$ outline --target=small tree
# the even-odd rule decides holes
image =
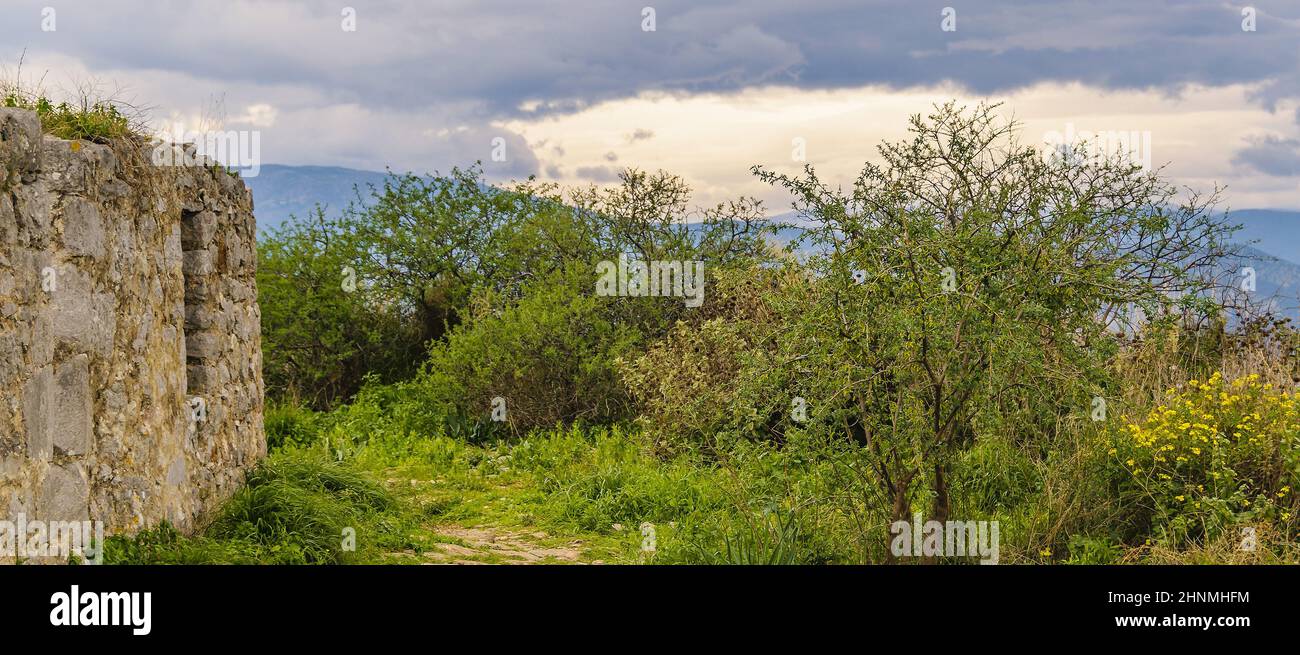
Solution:
[[[1008,418],[1054,417],[1024,431],[1055,429],[1062,417],[1088,418],[1105,383],[1103,365],[1124,319],[1172,314],[1161,307],[1201,302],[1208,278],[1202,274],[1223,252],[1222,239],[1232,231],[1207,211],[1214,198],[1172,205],[1176,193],[1155,173],[1118,158],[1087,161],[1049,155],[1018,142],[1015,123],[998,121],[991,105],[969,110],[948,103],[911,119],[909,140],[879,146],[880,162],[867,164],[847,193],[824,184],[809,165],[799,177],[754,168],[760,178],[789,190],[805,223],[803,241],[815,245],[809,280],[775,300],[786,318],[772,333],[745,381],[778,409],[794,395],[805,399],[813,424],[855,438],[894,519],[907,519],[917,482],[928,478],[934,520],[946,520],[952,507],[947,488],[955,455],[989,429],[1005,429]]]
[[[414,375],[425,351],[420,330],[397,307],[375,300],[356,270],[359,259],[350,240],[335,220],[327,218],[320,208],[310,215],[291,221],[277,230],[260,236],[257,277],[263,341],[264,369],[268,395],[276,400],[292,400],[323,410],[356,393],[368,373],[381,380],[391,381]]]

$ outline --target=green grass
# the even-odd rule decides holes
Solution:
[[[4,93],[0,106],[24,109],[35,111],[40,119],[43,131],[53,136],[70,140],[86,140],[101,143],[107,143],[132,135],[129,118],[113,103],[100,101],[87,101],[76,105],[65,102],[55,103],[42,96],[33,96],[11,90]]]
[[[717,467],[686,457],[666,463],[642,453],[635,436],[616,428],[542,430],[522,439],[473,444],[443,435],[416,435],[388,432],[383,421],[373,422],[368,433],[358,433],[346,410],[328,416],[290,407],[272,407],[267,416],[268,436],[281,446],[247,476],[247,485],[229,499],[201,533],[186,538],[166,524],[131,537],[111,537],[106,554],[108,563],[261,563],[272,564],[415,563],[449,545],[473,547],[447,532],[487,528],[522,540],[539,552],[580,544],[576,561],[614,563],[685,562],[773,559],[765,540],[749,540],[746,531],[714,532],[677,526],[716,525],[719,517],[735,511],[726,495],[727,478]],[[485,549],[457,559],[497,563],[511,558]],[[713,539],[723,550],[721,556],[682,537]],[[356,550],[342,548],[343,530],[356,530]],[[642,524],[652,524],[656,549],[645,550],[648,540]],[[791,547],[788,543],[776,558],[785,562]]]
[[[402,523],[402,515],[392,496],[362,472],[309,451],[291,450],[274,454],[248,475],[247,484],[224,504],[213,521],[197,537],[185,538],[167,524],[132,537],[109,538],[105,558],[110,563],[254,563],[309,564],[345,563],[373,558]],[[356,548],[351,550],[348,538],[354,531]]]
[[[186,538],[165,524],[132,537],[111,537],[106,554],[109,563],[248,563],[287,564],[476,562],[505,563],[520,561],[524,550],[538,563],[775,564],[869,563],[886,561],[888,518],[870,512],[872,484],[845,464],[853,455],[794,436],[780,449],[763,443],[738,444],[723,455],[682,454],[666,460],[648,454],[638,433],[617,427],[559,427],[512,439],[490,438],[476,444],[444,433],[416,432],[388,410],[364,403],[325,414],[288,406],[269,407],[266,423],[273,454],[247,476],[247,484],[224,504],[201,533]],[[1088,537],[1061,518],[1080,502],[1061,490],[1079,489],[1088,468],[1076,460],[1031,461],[1026,453],[1008,443],[991,440],[969,451],[952,488],[956,507],[974,519],[999,520],[1002,525],[1001,562],[1106,563],[1132,560],[1120,544],[1103,536]],[[499,535],[510,547],[471,536],[486,533]],[[912,510],[924,511],[929,497],[923,488]],[[343,535],[355,529],[355,549],[344,548]],[[1162,550],[1137,556],[1173,558]],[[644,549],[653,534],[654,550]]]
[[[443,434],[412,434],[396,419],[370,406],[354,406],[323,414],[291,406],[272,406],[265,417],[272,455],[248,476],[247,485],[233,496],[200,534],[186,539],[165,525],[132,538],[111,538],[107,561],[118,563],[269,563],[273,564],[418,563],[455,545],[462,550],[476,546],[454,536],[459,531],[479,529],[501,532],[539,552],[580,544],[576,561],[614,563],[814,563],[852,557],[823,532],[810,536],[819,524],[794,511],[784,479],[791,472],[789,456],[757,449],[726,466],[691,454],[665,461],[645,453],[638,434],[615,427],[551,429],[516,439],[491,439],[477,444]],[[486,547],[456,557],[459,561],[504,562],[511,558]],[[356,530],[356,550],[342,550],[341,534],[347,526]]]

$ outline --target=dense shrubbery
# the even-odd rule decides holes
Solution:
[[[429,401],[446,407],[449,415],[478,418],[489,423],[496,398],[503,424],[516,431],[571,421],[602,422],[618,421],[628,416],[628,401],[613,366],[618,357],[633,350],[645,338],[636,327],[620,321],[609,299],[594,296],[588,290],[591,267],[575,267],[529,285],[525,297],[475,319],[465,329],[453,330],[446,340],[433,346],[424,372],[413,386]]]
[[[503,190],[486,184],[480,169],[455,170],[448,177],[393,176],[383,189],[372,189],[373,204],[348,208],[340,217],[313,216],[292,222],[260,241],[259,273],[268,394],[326,409],[354,396],[368,376],[382,383],[411,378],[433,348],[433,360],[425,367],[436,379],[446,367],[457,389],[435,389],[435,400],[451,397],[448,408],[464,420],[488,413],[486,386],[503,385],[523,411],[510,425],[516,429],[620,412],[616,393],[608,401],[573,398],[572,390],[553,392],[546,385],[558,381],[569,386],[582,380],[558,380],[565,370],[598,382],[627,344],[657,337],[685,311],[680,300],[596,297],[594,272],[598,262],[631,253],[640,260],[705,260],[710,271],[757,259],[766,246],[754,222],[758,205],[743,199],[713,210],[689,211],[689,190],[678,177],[627,171],[620,186],[577,190],[566,197],[553,187],[528,181]],[[547,384],[531,384],[525,375],[536,363]],[[570,393],[558,407],[555,393]]]
[[[673,326],[662,338],[647,345],[645,349],[620,361],[621,377],[640,405],[638,423],[658,453],[682,452],[698,446],[713,447],[749,437],[779,440],[778,428],[786,423],[784,409],[769,409],[774,401],[789,404],[790,399],[774,392],[778,385],[753,397],[753,389],[738,383],[743,371],[772,345],[763,339],[778,319],[771,304],[771,297],[787,287],[802,288],[805,283],[798,271],[788,267],[775,268],[756,266],[728,270],[714,278],[708,303]]]

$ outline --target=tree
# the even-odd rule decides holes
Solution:
[[[334,217],[319,208],[308,217],[297,217],[261,239],[259,272],[268,390],[273,397],[290,397],[322,409],[354,395],[368,375],[387,382],[406,379],[417,373],[430,345],[463,320],[474,293],[514,298],[527,280],[557,268],[563,260],[550,247],[573,244],[572,212],[555,204],[547,194],[549,188],[529,181],[509,190],[487,185],[478,166],[441,176],[390,175],[380,189],[371,188],[369,202],[356,202]]]
[[[323,410],[357,392],[368,373],[389,381],[411,376],[417,370],[424,351],[422,334],[400,311],[370,295],[356,268],[357,259],[353,244],[334,219],[329,219],[319,207],[312,215],[291,222],[259,239],[258,290],[262,313],[263,367],[269,397],[291,400]]]
[[[760,178],[789,190],[805,223],[802,242],[814,245],[809,278],[772,301],[784,317],[770,333],[741,380],[772,401],[759,415],[779,410],[795,396],[805,400],[814,425],[853,438],[894,520],[907,518],[919,481],[928,482],[933,519],[946,520],[952,507],[947,489],[955,456],[989,430],[1021,431],[1005,420],[1011,416],[1050,415],[1054,420],[1026,427],[1044,437],[1063,416],[1084,420],[1107,384],[1103,363],[1116,344],[1121,310],[1138,307],[1150,318],[1172,303],[1200,303],[1209,282],[1204,273],[1223,252],[1223,240],[1232,230],[1207,211],[1214,198],[1171,205],[1175,192],[1158,174],[1117,157],[1087,160],[1049,155],[1018,142],[1016,123],[999,121],[991,105],[968,110],[948,103],[910,121],[910,139],[879,146],[880,163],[868,163],[847,192],[829,187],[809,165],[797,177],[754,168]]]

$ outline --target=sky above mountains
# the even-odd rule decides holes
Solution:
[[[1284,0],[1241,4],[1189,1],[1043,3],[1030,1],[854,2],[727,1],[473,2],[150,0],[120,4],[89,0],[6,0],[0,11],[0,63],[12,78],[22,57],[22,79],[59,93],[94,81],[104,91],[146,109],[157,131],[222,129],[258,132],[262,162],[433,172],[479,160],[495,181],[532,175],[565,183],[608,182],[621,167],[665,168],[686,176],[706,204],[739,194],[757,195],[782,212],[784,200],[748,173],[754,163],[788,171],[803,166],[796,149],[827,178],[848,183],[881,139],[902,137],[908,116],[945,99],[1005,101],[1004,112],[1022,122],[1026,143],[1069,131],[1149,133],[1151,159],[1178,182],[1203,190],[1227,184],[1226,202],[1234,207],[1300,209],[1300,3]]]

